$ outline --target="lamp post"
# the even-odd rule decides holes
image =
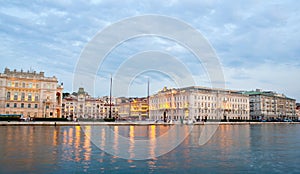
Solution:
[[[110,98],[109,111],[109,118],[112,118],[112,110],[111,112],[112,108],[112,77],[111,75],[110,82]]]
[[[46,102],[47,101],[43,100],[43,115],[45,119],[46,117]]]

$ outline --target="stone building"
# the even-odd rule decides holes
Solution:
[[[61,113],[62,95],[63,88],[62,84],[58,86],[58,81],[55,76],[51,77],[45,77],[44,72],[40,72],[32,71],[34,72],[29,71],[25,72],[21,70],[21,71],[11,70],[6,67],[4,73],[0,73],[0,114],[20,114],[25,117],[61,117]]]
[[[122,101],[117,104],[120,117],[123,118],[127,118],[144,119],[148,118],[148,101],[146,97],[141,98],[137,98],[137,97],[135,98],[123,98]]]
[[[249,96],[232,90],[219,89],[215,89],[202,87],[197,87],[193,86],[189,87],[177,89],[169,89],[165,88],[157,93],[151,96],[149,101],[150,113],[150,119],[153,120],[167,119],[171,120],[186,119],[205,120],[227,120],[231,119],[248,120],[249,118]]]
[[[289,98],[287,97],[283,94],[279,94],[275,92],[271,91],[263,91],[259,89],[255,90],[257,91],[252,91],[244,92],[244,93],[249,95],[250,99],[250,115],[253,120],[281,120],[288,119],[297,120],[296,111],[296,103],[295,99]]]
[[[98,119],[109,118],[110,109],[111,109],[112,117],[117,117],[118,113],[117,108],[113,102],[110,108],[110,103],[107,97],[97,98],[90,96],[86,91],[85,93],[84,88],[79,88],[78,92],[75,92],[64,97],[62,107],[63,105],[63,117],[77,118],[94,119]]]
[[[300,120],[300,103],[296,103],[296,115],[299,122]]]

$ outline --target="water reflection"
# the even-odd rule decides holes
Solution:
[[[249,171],[256,173],[264,173],[270,170],[281,173],[289,171],[299,173],[299,167],[296,162],[300,155],[298,151],[300,141],[295,132],[300,132],[300,125],[277,126],[257,125],[221,125],[216,133],[209,142],[202,146],[199,145],[198,140],[204,127],[202,126],[195,126],[191,133],[189,127],[160,126],[153,125],[151,126],[113,126],[109,128],[114,134],[109,133],[106,128],[99,126],[96,128],[92,126],[60,127],[53,127],[49,126],[39,127],[16,126],[0,127],[0,173],[55,173],[59,172],[74,173],[80,173],[84,172],[95,173],[103,172],[112,173],[118,172],[131,173],[161,173],[165,172],[170,173],[214,173],[222,171],[225,173]],[[179,135],[189,134],[183,142],[170,152],[157,158],[161,148],[165,148],[165,145],[158,142],[158,137],[164,137],[164,143],[168,143]],[[101,146],[101,148],[109,148],[117,154],[124,150],[129,157],[133,157],[142,152],[146,154],[152,158],[145,161],[141,161],[130,159],[124,159],[105,153],[96,146]],[[140,152],[140,141],[149,139],[147,146],[143,146],[144,150]],[[98,137],[99,142],[94,143],[89,140],[94,136]],[[122,144],[124,137],[129,140],[126,144]]]
[[[156,126],[119,126],[118,128],[114,127],[104,126],[92,126],[92,132],[91,141],[102,150],[112,155],[127,159],[150,159],[155,158],[168,152],[177,147],[189,134],[192,129],[191,126],[184,125],[162,126]]]
[[[135,137],[135,133],[134,128],[135,128],[134,126],[130,126],[129,129],[129,141],[130,139],[129,143],[130,142],[128,151],[130,155],[129,154],[131,160],[132,159],[135,157],[134,151]],[[119,133],[117,136],[119,140]],[[116,151],[115,154],[118,154]]]

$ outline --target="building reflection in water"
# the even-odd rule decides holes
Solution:
[[[92,136],[90,137],[92,142],[102,150],[114,156],[127,159],[152,159],[164,154],[177,147],[189,134],[191,130],[191,126],[181,125],[166,126],[164,125],[159,126],[155,125],[145,126],[92,126],[91,128]]]
[[[156,156],[155,157],[156,142],[156,127],[155,125],[151,125],[150,128],[149,134],[149,138],[150,142],[149,149],[150,158],[154,159]]]
[[[75,144],[74,143],[75,147],[80,147],[81,140],[80,136],[81,138],[81,130],[80,126],[76,126],[75,128],[76,132],[74,133],[76,133]],[[75,161],[79,162],[81,158],[80,155],[80,150],[81,149],[77,148],[75,150]]]
[[[188,135],[189,131],[189,127],[183,126],[178,127],[174,126],[163,126],[152,125],[148,126],[113,126],[109,127],[97,126],[78,126],[70,127],[66,126],[48,127],[7,127],[4,133],[0,134],[4,137],[8,137],[2,143],[1,147],[14,155],[3,152],[3,158],[8,158],[8,155],[16,156],[20,157],[24,156],[24,160],[23,162],[27,168],[30,168],[38,162],[45,164],[51,164],[55,163],[62,165],[67,161],[68,163],[79,164],[84,167],[88,168],[90,164],[94,162],[92,156],[96,157],[96,161],[103,163],[107,163],[114,164],[120,160],[119,157],[128,157],[128,165],[134,168],[136,163],[133,160],[140,155],[146,159],[150,159],[146,165],[155,169],[157,157],[167,150],[172,150],[172,148],[169,149],[168,143],[174,143],[177,137]],[[93,148],[92,143],[93,143],[101,149],[111,150],[112,158],[107,158],[107,151],[100,151],[100,154]],[[23,149],[19,152],[15,152],[18,148]],[[44,149],[43,153],[39,153],[42,149]],[[95,152],[99,154],[91,154]],[[6,163],[10,162],[8,159]]]
[[[251,138],[250,137],[250,125],[220,125],[219,130],[217,133],[217,137],[219,137],[217,145],[219,146],[218,149],[220,149],[220,152],[218,158],[223,162],[219,164],[223,166],[224,167],[232,167],[233,163],[229,163],[228,161],[230,157],[229,153],[230,154],[241,154],[246,152],[249,151]]]
[[[91,126],[85,126],[84,130],[85,128],[84,144],[83,148],[84,150],[84,159],[85,161],[89,161],[90,160],[91,152],[92,148],[91,150],[91,142],[89,137],[91,136]],[[79,138],[81,137],[76,137]]]
[[[135,157],[134,150],[135,141],[134,137],[135,139],[135,134],[134,129],[135,127],[134,126],[130,126],[129,129],[130,129],[129,134],[129,141],[130,139],[129,144],[130,142],[128,151],[129,153],[130,159],[134,158]]]
[[[113,148],[116,154],[120,153],[119,152],[119,136],[118,138],[119,134],[119,126],[114,126],[114,133],[115,131],[114,137],[114,141]]]

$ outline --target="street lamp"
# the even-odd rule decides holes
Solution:
[[[45,119],[46,117],[46,100],[43,100],[43,115]]]

